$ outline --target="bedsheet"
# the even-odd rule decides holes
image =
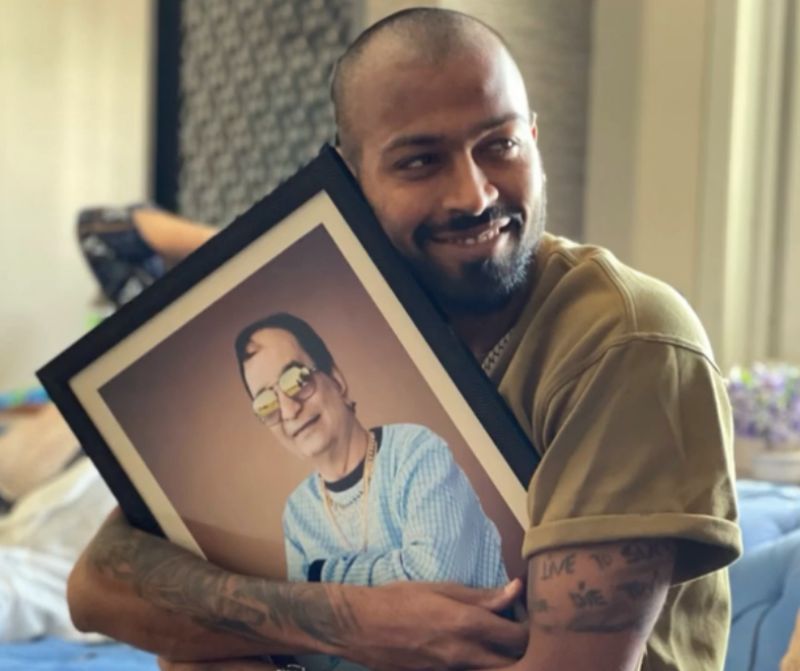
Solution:
[[[158,667],[155,656],[119,643],[89,644],[65,641],[54,637],[49,637],[24,643],[9,643],[0,645],[0,668],[4,671],[156,671]]]
[[[64,639],[97,640],[97,636],[88,637],[75,629],[70,621],[65,598],[66,579],[77,557],[114,504],[113,497],[88,459],[84,456],[65,471],[20,499],[7,515],[0,516],[0,642],[16,642],[44,636],[57,636]]]
[[[78,555],[114,504],[114,499],[88,459],[83,456],[63,472],[21,498],[8,514],[0,516],[0,647],[0,671],[155,671],[158,667],[154,656],[97,635],[78,632],[70,622],[65,599],[66,578]]]

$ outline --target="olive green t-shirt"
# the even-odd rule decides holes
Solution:
[[[542,459],[528,489],[530,526],[525,535],[523,552],[526,557],[546,549],[630,538],[667,537],[680,540],[673,588],[648,643],[642,667],[646,671],[722,669],[730,620],[730,596],[726,566],[742,553],[733,479],[731,415],[724,384],[701,324],[685,300],[666,284],[626,267],[608,251],[545,235],[536,253],[535,286],[531,296],[492,375]]]

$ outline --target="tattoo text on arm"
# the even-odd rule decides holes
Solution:
[[[588,633],[608,633],[628,631],[649,631],[657,616],[671,582],[675,556],[675,541],[662,539],[616,542],[544,552],[531,558],[529,572],[529,608],[532,626],[545,632],[568,631]]]

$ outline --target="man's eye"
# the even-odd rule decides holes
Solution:
[[[396,167],[400,170],[405,170],[412,171],[419,170],[430,167],[435,164],[437,159],[434,154],[425,154],[423,155],[418,155],[401,160],[396,163]]]
[[[514,154],[519,148],[519,142],[513,138],[500,138],[490,141],[486,146],[487,150],[495,155],[504,156]]]

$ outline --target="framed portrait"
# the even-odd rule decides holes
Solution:
[[[38,376],[134,525],[155,532],[227,569],[276,579],[315,580],[378,584],[396,579],[452,580],[485,586],[525,572],[520,552],[526,520],[526,488],[537,462],[536,452],[479,365],[454,334],[384,234],[352,175],[332,148],[324,147],[316,159],[125,306],[40,370]],[[348,458],[347,445],[362,446]]]

